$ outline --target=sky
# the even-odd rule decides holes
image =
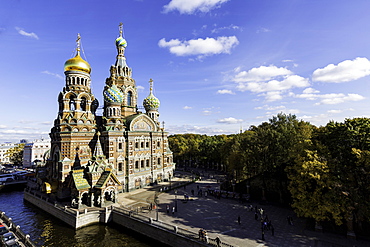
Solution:
[[[56,1],[42,0],[1,0],[0,8],[0,143],[47,138],[58,111],[57,97],[65,85],[64,62],[75,55],[77,33],[81,35],[82,56],[91,66],[92,91],[102,107],[103,103],[102,93],[110,66],[115,63],[116,55],[115,39],[119,36],[119,23],[123,23],[124,36],[128,44],[125,53],[128,66],[132,69],[139,93],[138,107],[142,107],[142,100],[149,95],[149,79],[154,81],[154,95],[162,102],[159,108],[160,118],[169,134],[191,133],[213,135],[234,134],[267,121],[279,113],[292,114],[319,127],[324,126],[330,121],[342,122],[347,118],[370,117],[370,22],[370,0],[278,0],[106,0]]]

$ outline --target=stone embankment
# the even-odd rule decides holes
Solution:
[[[76,229],[92,224],[112,222],[134,231],[140,234],[144,234],[148,237],[169,246],[187,246],[194,247],[212,245],[216,246],[216,239],[206,238],[200,240],[198,232],[179,227],[175,224],[168,223],[158,220],[158,216],[155,218],[149,217],[141,213],[139,209],[148,209],[155,204],[155,198],[152,198],[153,202],[147,198],[142,202],[137,198],[141,206],[134,210],[125,207],[119,204],[115,204],[104,208],[87,208],[78,210],[50,201],[45,195],[31,189],[26,189],[24,193],[24,200],[25,200],[66,223],[70,226]],[[172,189],[176,186],[183,186],[190,181],[182,181],[179,183],[172,183]],[[232,246],[222,242],[222,246]]]

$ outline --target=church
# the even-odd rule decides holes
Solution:
[[[57,200],[64,201],[70,201],[74,207],[89,206],[103,206],[117,201],[117,194],[127,192],[166,180],[170,180],[173,175],[175,167],[167,139],[168,133],[160,126],[158,109],[161,102],[153,95],[153,80],[149,79],[150,87],[150,93],[143,101],[145,113],[138,111],[138,95],[136,83],[132,76],[132,70],[126,63],[125,51],[127,47],[127,42],[123,36],[122,23],[119,27],[119,36],[115,41],[117,52],[115,64],[111,66],[109,70],[110,76],[106,79],[103,91],[104,103],[102,117],[96,114],[99,104],[91,89],[91,68],[88,62],[81,57],[80,35],[78,35],[75,56],[64,63],[65,84],[58,97],[58,112],[50,133],[51,147],[45,158],[45,165],[37,171],[38,188]]]

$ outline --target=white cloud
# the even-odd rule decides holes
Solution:
[[[166,41],[163,37],[158,43],[159,47],[165,48],[169,48],[170,53],[174,54],[178,56],[188,56],[195,55],[208,56],[216,54],[226,53],[229,54],[232,48],[239,44],[238,39],[234,36],[227,37],[223,36],[221,37],[217,37],[217,39],[212,38],[208,38],[202,39],[201,38],[185,41],[181,41],[177,39],[171,39],[170,41]]]
[[[272,91],[270,92],[265,93],[259,95],[261,96],[264,96],[267,102],[273,102],[271,101],[281,100],[283,98],[281,94],[281,92],[277,91]]]
[[[341,93],[335,94],[337,93],[325,94],[321,94],[323,95],[318,94],[306,93],[302,93],[304,94],[291,95],[297,98],[301,98],[309,100],[319,100],[321,101],[317,103],[314,105],[330,104],[330,105],[342,103],[350,101],[359,101],[364,99],[366,98],[358,94],[345,94]]]
[[[192,107],[188,106],[184,106],[183,109],[186,110],[192,109]]]
[[[203,110],[202,114],[203,112],[203,115],[211,115],[212,113],[212,111],[208,110]]]
[[[255,82],[266,81],[279,76],[285,76],[293,74],[290,70],[281,67],[279,68],[273,65],[269,65],[271,66],[261,66],[257,68],[253,68],[248,71],[240,71],[241,69],[242,68],[238,67],[233,70],[238,74],[234,76],[234,81],[239,83],[250,82]]]
[[[231,24],[231,25],[223,27],[217,27],[212,30],[211,29],[211,33],[218,33],[223,30],[238,30],[240,29],[241,31],[241,27],[236,25]]]
[[[297,75],[289,75],[291,76],[286,76],[281,80],[279,81],[278,79],[272,80],[266,82],[256,81],[254,82],[240,83],[237,85],[237,89],[241,91],[249,91],[257,93],[264,92],[281,91],[290,89],[298,87],[305,87],[309,86],[309,82],[308,79],[302,77]]]
[[[8,127],[5,125],[0,125],[0,129],[3,129]]]
[[[326,112],[334,114],[342,113],[344,111],[340,110],[329,110]]]
[[[183,125],[180,126],[176,125],[171,125],[166,128],[166,132],[167,131],[171,134],[186,133],[203,134],[212,135],[216,135],[230,133],[235,133],[235,131],[226,131],[228,130],[212,127],[208,127],[210,126],[204,127],[199,126]]]
[[[283,99],[282,93],[290,90],[294,88],[306,87],[310,85],[309,80],[306,78],[293,74],[293,72],[286,68],[282,67],[277,67],[273,65],[268,66],[262,66],[255,68],[253,68],[248,71],[241,71],[240,67],[234,68],[234,73],[236,73],[231,80],[237,83],[236,89],[242,92],[249,91],[255,93],[260,93],[259,96],[263,96],[268,101],[274,101]]]
[[[27,32],[22,29],[23,28],[16,27],[16,29],[18,32],[20,34],[24,36],[33,38],[38,40],[39,38],[36,34],[32,32],[32,33]]]
[[[303,90],[303,93],[306,94],[318,93],[321,92],[313,88],[305,88],[307,89]]]
[[[230,124],[234,124],[243,122],[243,120],[242,119],[238,119],[231,117],[227,117],[229,118],[225,118],[217,120],[217,123],[223,123]]]
[[[171,2],[163,7],[164,9],[164,13],[167,13],[176,10],[180,12],[180,14],[192,14],[198,11],[204,13],[208,12],[213,9],[218,8],[224,3],[228,2],[230,0],[171,0]]]
[[[286,107],[282,105],[278,106],[274,106],[264,105],[262,106],[253,108],[256,109],[261,109],[273,111],[285,109]]]
[[[217,94],[236,94],[230,90],[224,89],[223,90],[219,90],[218,89]]]
[[[64,79],[61,75],[47,71],[42,71],[41,73],[54,76],[55,77],[59,79]]]
[[[353,60],[346,60],[338,64],[339,65],[330,64],[323,68],[315,70],[313,73],[312,78],[313,81],[319,81],[324,82],[335,83],[346,82],[354,80],[370,75],[370,61],[366,58],[362,58],[358,57]]]
[[[267,28],[262,27],[260,28],[255,32],[258,33],[264,33],[272,31],[271,30]]]

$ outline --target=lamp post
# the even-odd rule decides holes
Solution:
[[[175,212],[177,212],[177,190],[175,190]]]
[[[171,174],[169,174],[169,185],[171,191]]]
[[[158,207],[159,203],[158,196],[158,192],[156,192],[154,198],[154,202],[156,206],[156,221],[158,221]]]

